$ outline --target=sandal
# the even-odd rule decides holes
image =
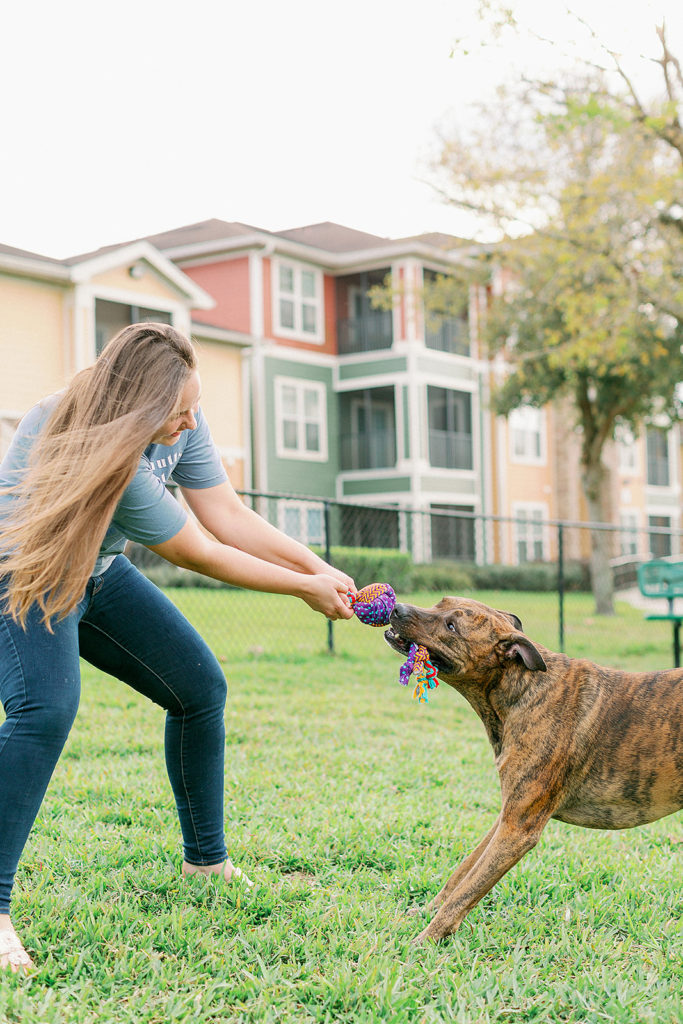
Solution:
[[[21,942],[14,932],[10,930],[2,930],[0,933],[0,957],[6,957],[7,961],[4,967],[0,967],[1,970],[9,966],[15,974],[22,967],[25,974],[33,967],[33,963],[30,957],[24,948]]]

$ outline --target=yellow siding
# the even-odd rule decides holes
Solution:
[[[129,275],[127,266],[112,269],[91,279],[90,284],[96,291],[98,287],[140,295],[141,305],[153,304],[145,300],[162,299],[165,303],[178,301],[178,293],[172,285],[158,274],[156,270],[150,265],[142,262],[145,272],[141,278],[135,278]]]
[[[6,369],[0,374],[0,410],[24,412],[45,395],[60,389],[68,382],[69,372],[65,366],[65,292],[62,288],[45,283],[7,276],[0,276],[0,365]]]
[[[242,453],[245,447],[244,428],[244,411],[242,387],[242,359],[240,347],[199,339],[197,343],[199,367],[202,384],[201,404],[208,421],[214,441],[221,450]],[[238,489],[244,486],[244,459],[238,456],[234,461],[225,461],[232,484]]]

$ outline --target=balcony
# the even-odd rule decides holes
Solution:
[[[464,356],[470,356],[470,340],[466,320],[453,317],[442,317],[437,320],[428,316],[425,326],[425,346],[431,349]]]
[[[368,312],[360,316],[337,320],[338,352],[343,355],[383,350],[391,348],[393,340],[392,319],[392,312],[383,310]]]
[[[392,468],[396,465],[396,439],[394,430],[386,430],[369,433],[341,433],[341,465],[342,471],[368,470]]]
[[[451,431],[429,429],[429,443],[430,465],[436,468],[467,470],[473,470],[473,454],[472,435],[468,433],[458,433]]]

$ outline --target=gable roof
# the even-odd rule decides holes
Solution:
[[[397,239],[371,234],[329,221],[277,231],[269,231],[243,223],[212,219],[180,227],[157,235],[147,236],[147,240],[180,265],[250,249],[266,250],[312,262],[335,271],[348,271],[371,262],[381,266],[394,259],[411,255],[446,267],[462,260],[466,246],[474,247],[472,242],[437,232]]]
[[[42,261],[60,266],[62,261],[36,253],[11,246],[5,245],[0,243],[0,254],[6,256],[23,258]]]
[[[129,241],[105,246],[93,251],[58,260],[0,244],[0,265],[12,266],[25,273],[38,273],[63,280],[82,279],[98,267],[110,266],[131,257],[136,247],[182,292],[191,292],[194,307],[209,308],[213,304],[205,293],[193,294],[197,287],[181,270],[182,263],[207,256],[253,248],[277,251],[329,267],[333,271],[348,271],[369,261],[381,265],[392,259],[411,255],[446,266],[461,261],[467,250],[477,248],[474,242],[442,233],[434,232],[394,239],[365,232],[329,221],[273,232],[241,222],[231,222],[213,218]]]
[[[343,226],[335,223],[327,221],[320,223],[276,232],[276,236],[330,252],[341,253],[376,248],[388,244],[390,239]]]
[[[215,305],[215,300],[186,274],[162,252],[145,240],[105,247],[92,253],[61,260],[49,258],[10,246],[0,244],[0,268],[22,276],[59,282],[66,285],[89,281],[97,275],[117,267],[143,262],[148,264],[177,292],[194,308],[209,309]]]

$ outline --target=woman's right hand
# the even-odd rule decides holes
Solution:
[[[349,588],[345,582],[324,573],[319,573],[314,575],[302,575],[301,591],[299,595],[313,610],[323,613],[329,620],[344,619],[350,619],[354,614],[348,599],[348,592]]]

